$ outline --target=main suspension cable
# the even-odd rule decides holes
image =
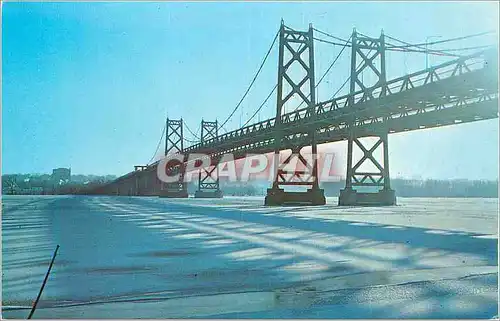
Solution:
[[[388,51],[410,52],[425,53],[427,53],[433,55],[445,56],[456,57],[461,57],[460,55],[448,53],[445,52],[440,50],[434,50],[428,49],[420,50],[405,48],[400,48],[397,46],[392,45],[389,47],[384,48]],[[330,41],[319,38],[313,38],[316,40],[325,43],[337,46],[343,46],[343,44]],[[347,45],[347,47],[352,47],[352,45]],[[457,52],[459,50],[453,49]]]
[[[188,138],[184,138],[184,140],[188,142],[189,143],[195,144],[200,142],[199,141],[187,139]]]
[[[277,88],[278,85],[276,84],[270,93],[259,107],[250,118],[251,119],[248,119],[242,127],[245,127],[260,111],[267,102]]]
[[[186,122],[183,122],[183,123],[186,128],[196,139],[200,139],[200,137],[192,131],[189,127]],[[198,132],[198,131],[199,130],[195,131]],[[200,129],[199,127],[198,129]]]
[[[315,86],[314,89],[316,89],[323,80],[334,65],[340,57],[345,49],[346,48],[347,48],[352,36],[351,36],[347,39],[349,40],[345,40],[345,43],[342,48],[338,55],[336,57],[324,73],[318,82]],[[294,111],[300,108],[300,106],[302,106],[305,101],[303,99],[302,101],[294,110]],[[308,96],[308,99],[311,95],[311,92]]]
[[[271,52],[278,37],[280,31],[278,31],[275,36],[272,43],[263,60],[257,72],[253,78],[249,86],[244,94],[236,106],[231,113],[224,121],[220,126],[222,129],[225,125],[231,118],[240,106],[243,101],[249,92],[254,83],[261,71],[265,63]]]
[[[346,40],[342,38],[335,36],[323,31],[319,30],[315,28],[312,29],[316,31],[319,33],[332,38],[338,40],[342,42],[347,42],[349,43],[351,38],[352,38],[352,34],[351,36],[348,40]]]
[[[162,133],[159,140],[155,151],[153,155],[149,161],[147,162],[146,166],[148,166],[154,159],[159,149],[161,143],[163,139],[166,129],[166,122],[163,128]]]
[[[404,46],[396,46],[393,48],[402,48],[415,47],[419,47],[433,45],[438,44],[455,41],[467,39],[484,35],[494,33],[494,31],[485,31],[487,32],[483,32],[475,34],[464,36],[446,39],[432,42],[422,43],[413,44],[405,42],[396,38],[390,37],[386,35],[387,37],[405,44]]]
[[[277,88],[277,83],[274,87],[263,102],[254,113],[242,126],[243,127],[244,127],[257,115],[267,102]],[[304,45],[304,43],[303,43],[298,47],[297,52],[300,52],[302,48]],[[284,27],[292,31],[296,31],[295,30],[286,26]]]
[[[330,100],[334,98],[344,87],[349,81],[351,79],[351,75],[349,75],[349,76],[337,91],[331,96]],[[360,61],[360,62],[356,68],[357,71],[361,66],[363,63],[363,61]],[[367,56],[369,56],[373,49],[371,49],[370,51],[369,49]]]
[[[416,45],[418,46],[413,46],[416,48],[423,50],[424,53],[430,54],[434,54],[434,55],[438,54],[451,56],[460,57],[460,55],[456,55],[447,53],[445,50],[441,50],[429,49],[425,47]],[[411,49],[405,48],[400,48],[396,46],[389,44],[389,50],[399,51],[410,52],[423,52],[421,51],[415,51]],[[402,43],[407,46],[411,46],[411,44],[409,43],[388,35],[384,35],[388,38],[397,42]]]

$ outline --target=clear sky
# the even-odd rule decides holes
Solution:
[[[90,174],[123,174],[132,170],[134,165],[145,164],[153,155],[167,115],[171,118],[182,118],[192,130],[197,130],[200,120],[224,120],[240,99],[271,43],[283,17],[286,24],[296,29],[307,29],[309,23],[336,36],[349,38],[353,27],[365,34],[378,37],[383,27],[385,34],[410,42],[422,43],[430,36],[449,38],[490,30],[498,30],[498,6],[497,2],[443,2],[363,2],[269,3],[265,2],[211,3],[190,2],[104,3],[22,3],[8,2],[2,4],[2,173],[51,172],[52,168],[71,166],[73,173]],[[391,175],[395,177],[452,178],[498,178],[498,119],[475,123],[394,135],[390,136]],[[227,125],[228,130],[236,128],[250,116],[276,83],[277,51],[275,46],[254,87],[240,109]],[[388,79],[425,68],[425,57],[421,54],[390,53],[387,57]],[[327,100],[349,75],[349,51],[347,50],[317,90],[319,100]],[[315,49],[317,79],[321,76],[341,48],[317,42]],[[453,44],[446,44],[446,48],[496,42],[494,36]],[[259,115],[260,119],[272,117],[275,110],[275,99],[271,99]],[[429,57],[430,64],[441,63],[440,57]],[[335,143],[335,149],[344,153],[345,145]]]

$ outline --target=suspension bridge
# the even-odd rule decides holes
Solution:
[[[345,188],[339,193],[339,205],[394,205],[397,201],[390,183],[388,134],[454,125],[490,119],[498,117],[498,49],[492,46],[480,46],[451,49],[428,49],[429,46],[480,36],[484,33],[426,43],[412,44],[384,34],[374,38],[354,30],[349,39],[343,39],[309,26],[308,30],[301,31],[290,28],[282,22],[270,48],[249,87],[230,115],[222,122],[202,120],[199,138],[181,119],[167,119],[162,135],[165,139],[164,155],[183,154],[182,162],[168,163],[165,169],[168,173],[181,173],[178,183],[164,183],[158,177],[157,172],[160,161],[134,167],[133,171],[111,182],[90,190],[89,194],[175,197],[188,197],[187,184],[182,180],[189,154],[208,154],[213,166],[199,170],[197,197],[221,197],[217,165],[229,152],[238,160],[249,154],[273,153],[277,155],[290,149],[292,153],[279,167],[265,199],[265,205],[297,204],[312,205],[325,205],[325,195],[319,184],[317,162],[308,162],[302,154],[303,147],[310,147],[314,155],[319,144],[347,141],[347,162]],[[278,82],[264,101],[240,128],[221,134],[220,129],[224,127],[241,105],[255,81],[276,42],[278,43]],[[390,52],[412,52],[451,57],[447,62],[399,77],[386,79],[386,53]],[[315,90],[346,49],[350,48],[350,76],[330,100],[318,102]],[[341,51],[317,83],[315,75],[314,44],[320,42],[342,47]],[[251,122],[274,93],[276,93],[276,116],[262,121]],[[306,170],[287,171],[284,167],[292,161],[296,156]],[[361,75],[366,71],[371,72],[377,80],[369,85]],[[301,186],[308,189],[301,192],[284,190],[286,186]],[[187,140],[184,136],[185,128],[200,141]],[[347,83],[349,87],[348,94],[336,96]],[[354,149],[360,150],[363,155],[358,161],[354,156]],[[375,143],[370,147],[366,139],[371,136]],[[365,162],[371,164],[372,170],[366,170]],[[376,189],[371,192],[363,191],[367,187]],[[466,50],[469,54],[457,54]]]

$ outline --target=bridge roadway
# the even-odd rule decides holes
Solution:
[[[498,51],[484,51],[427,69],[388,81],[383,85],[356,92],[353,96],[353,107],[348,106],[351,95],[344,95],[315,105],[316,117],[311,117],[311,110],[306,107],[282,115],[282,128],[284,135],[282,150],[304,145],[308,143],[307,133],[312,127],[316,129],[316,139],[319,144],[344,140],[348,138],[349,129],[348,124],[354,118],[356,137],[365,137],[382,132],[395,133],[444,126],[489,119],[498,118]],[[215,164],[223,154],[232,153],[235,159],[243,158],[247,153],[265,153],[274,151],[275,117],[220,135],[214,139],[185,148],[184,154],[195,153],[209,154]],[[158,162],[154,162],[144,170],[131,172],[93,191],[92,194],[137,195],[156,195],[162,186],[156,175]]]

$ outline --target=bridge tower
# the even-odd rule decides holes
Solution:
[[[286,27],[282,20],[279,35],[279,57],[278,72],[277,105],[275,121],[274,154],[274,162],[273,171],[274,179],[272,187],[267,190],[265,205],[301,204],[308,205],[322,205],[326,203],[323,190],[319,188],[317,165],[315,157],[317,153],[316,135],[314,128],[307,132],[301,133],[300,146],[292,145],[292,137],[286,133],[286,129],[282,123],[282,116],[286,111],[287,106],[295,107],[304,102],[308,109],[307,113],[312,117],[316,117],[315,100],[314,54],[313,39],[313,27],[309,25],[309,31],[297,31]],[[279,186],[308,186],[307,192],[296,191],[287,191]],[[311,146],[312,154],[312,159],[307,160],[301,152],[304,146]],[[280,164],[280,150],[291,149],[293,153]],[[289,169],[289,165],[295,162],[300,164],[305,170]],[[293,79],[299,80],[296,83]]]
[[[195,198],[222,198],[222,192],[219,187],[219,173],[217,163],[207,168],[200,168],[199,172],[198,181],[198,189],[195,193]],[[218,135],[218,121],[211,122],[202,120],[201,123],[201,142],[202,144],[211,139],[215,139]]]
[[[165,155],[179,153],[183,153],[184,149],[183,142],[183,122],[182,118],[179,120],[174,120],[167,118],[166,123]],[[180,170],[180,174],[178,182],[170,183],[161,183],[161,189],[159,192],[159,197],[180,198],[188,198],[187,185],[184,181],[184,166],[182,163]]]
[[[382,126],[380,131],[362,134],[357,132],[357,125],[360,120],[353,112],[348,125],[349,129],[348,144],[347,171],[345,189],[340,191],[338,204],[347,206],[360,205],[396,205],[395,191],[390,188],[389,168],[388,137],[389,128]],[[347,108],[355,108],[356,103],[374,99],[373,92],[375,88],[379,87],[386,82],[385,57],[385,43],[383,30],[379,38],[370,38],[359,34],[353,29],[352,42],[350,88],[350,95]],[[364,83],[362,72],[366,69],[376,80],[372,85]],[[359,160],[355,158],[354,151],[355,146],[363,155]],[[375,143],[371,146],[367,139]],[[382,91],[381,96],[386,94]],[[358,65],[358,56],[360,60]]]

